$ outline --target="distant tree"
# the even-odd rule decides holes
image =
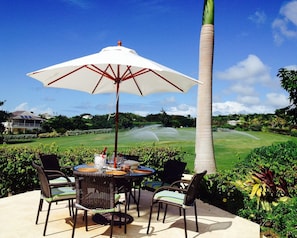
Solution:
[[[160,118],[160,120],[163,126],[166,127],[171,127],[172,125],[171,118],[166,112],[163,108],[161,111]]]
[[[289,114],[292,118],[292,122],[295,124],[297,124],[297,70],[289,70],[285,68],[280,68],[277,75],[281,80],[281,85],[289,94],[289,99],[291,104],[287,107],[283,109],[287,112],[288,116]]]
[[[73,126],[72,120],[69,118],[65,116],[60,115],[55,117],[54,117],[48,120],[48,127],[49,127],[59,133],[64,134],[67,130],[71,130],[76,129]]]
[[[91,120],[91,128],[94,129],[110,128],[114,127],[115,122],[115,118],[114,116],[106,115],[95,115]]]
[[[125,128],[123,129],[132,128],[133,126],[133,122],[130,118],[126,117],[120,117],[119,120],[119,128]]]
[[[0,111],[0,144],[4,143],[3,142],[3,133],[5,129],[4,124],[3,126],[2,122],[8,121],[7,120],[9,117],[9,113],[5,111],[1,110]],[[0,107],[4,105],[5,101],[0,101]]]
[[[83,130],[87,130],[88,129],[88,125],[87,124],[88,120],[83,119],[82,116],[75,116],[71,118],[73,127],[73,129]]]
[[[145,119],[147,122],[154,123],[160,123],[160,114],[150,114],[146,116]]]

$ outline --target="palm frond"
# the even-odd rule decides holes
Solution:
[[[213,26],[214,22],[214,0],[205,0],[204,3],[204,9],[203,14],[202,25],[208,24],[212,24]]]

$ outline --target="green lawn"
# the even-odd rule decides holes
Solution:
[[[238,160],[243,158],[254,148],[270,145],[274,143],[283,142],[290,140],[297,141],[297,138],[288,136],[261,132],[214,132],[215,156],[218,170],[231,169]],[[154,145],[159,146],[173,146],[179,148],[186,153],[185,156],[185,160],[188,164],[187,167],[191,172],[194,168],[195,148],[195,128],[169,129],[165,130],[151,128],[153,129],[148,129],[125,131],[119,132],[118,151],[124,151],[129,148],[143,146],[150,146]],[[113,132],[108,134],[94,134],[75,136],[61,137],[57,138],[37,139],[32,142],[24,144],[15,144],[12,146],[27,146],[50,145],[55,142],[61,150],[76,146],[97,147],[99,152],[106,146],[110,152],[112,152],[114,143],[114,136]]]

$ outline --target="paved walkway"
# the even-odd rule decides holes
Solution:
[[[46,213],[45,210],[41,212],[38,225],[35,224],[36,213],[40,195],[40,191],[34,191],[0,199],[0,238],[23,238],[42,237]],[[191,208],[188,212],[188,237],[207,238],[260,238],[260,229],[259,225],[224,211],[201,201],[197,201],[199,229],[199,233],[195,232],[195,221]],[[165,223],[156,220],[156,208],[153,216],[149,235],[146,234],[150,200],[153,193],[146,191],[142,191],[141,196],[140,213],[140,217],[137,217],[136,209],[134,205],[130,206],[128,213],[134,217],[134,221],[127,226],[127,234],[124,234],[124,228],[114,227],[114,237],[120,238],[157,237],[165,237],[167,238],[184,237],[183,221],[183,217],[179,216],[178,209],[173,207],[168,209],[168,213]],[[48,225],[46,237],[53,238],[60,238],[71,237],[72,227],[72,220],[69,216],[67,207],[67,202],[61,202],[57,205],[53,203]],[[90,218],[90,230],[86,232],[81,218],[78,223],[75,235],[77,238],[109,237],[110,227],[92,223]],[[46,201],[43,208],[47,208]]]

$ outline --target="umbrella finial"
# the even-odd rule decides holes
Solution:
[[[120,39],[118,42],[118,46],[122,46],[122,41]]]

